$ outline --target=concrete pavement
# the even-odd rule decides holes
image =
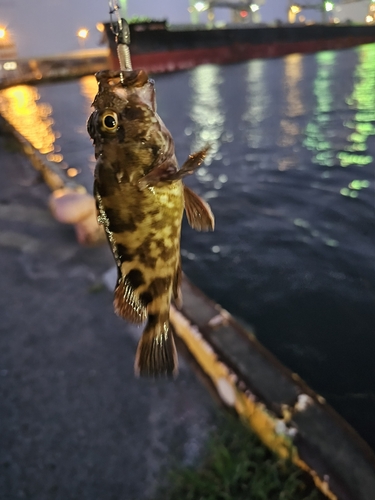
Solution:
[[[150,499],[172,464],[193,462],[199,457],[209,429],[215,424],[216,405],[180,356],[180,374],[176,381],[153,381],[136,379],[133,374],[133,363],[137,340],[141,331],[116,317],[112,307],[112,295],[102,283],[102,276],[114,263],[108,247],[86,248],[78,246],[73,228],[57,223],[48,212],[47,202],[50,192],[28,161],[17,149],[17,143],[3,131],[0,135],[0,453],[0,500],[26,499],[53,500],[137,500]]]

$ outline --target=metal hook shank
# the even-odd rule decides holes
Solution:
[[[130,44],[130,29],[128,24],[125,19],[120,17],[119,9],[119,5],[113,0],[109,0],[110,13],[111,21],[111,29],[114,34],[117,45],[117,53],[119,61],[121,71],[132,70],[132,66],[131,62],[129,46]],[[116,13],[117,21],[117,26],[115,27],[112,21],[112,15]]]
[[[131,70],[132,68],[129,46],[130,44],[130,29],[128,24],[125,19],[121,18],[121,24],[119,21],[119,31],[116,38],[117,44],[117,52],[120,64],[120,68],[122,71],[127,70]]]

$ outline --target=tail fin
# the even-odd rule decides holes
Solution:
[[[149,315],[149,319],[138,346],[135,361],[135,374],[138,376],[152,377],[156,378],[166,376],[176,376],[178,371],[178,359],[172,331],[168,321],[161,321],[160,317]]]

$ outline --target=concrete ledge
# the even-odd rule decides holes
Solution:
[[[293,462],[302,469],[310,473],[316,485],[329,499],[368,500],[373,496],[375,489],[375,456],[370,448],[344,420],[327,404],[324,399],[309,388],[300,378],[285,367],[257,341],[253,333],[243,328],[229,313],[213,302],[184,277],[182,285],[183,301],[182,311],[171,308],[171,321],[177,334],[183,341],[201,369],[210,380],[222,402],[235,410],[238,414],[257,434],[265,445],[284,458],[290,456]]]

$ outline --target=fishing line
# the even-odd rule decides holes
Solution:
[[[121,71],[132,70],[132,66],[129,47],[130,45],[130,29],[128,24],[126,20],[121,17],[120,8],[119,4],[114,0],[109,0],[110,27],[113,34],[114,34],[117,45],[117,53],[119,61]],[[115,15],[116,21],[115,23],[113,17]]]

